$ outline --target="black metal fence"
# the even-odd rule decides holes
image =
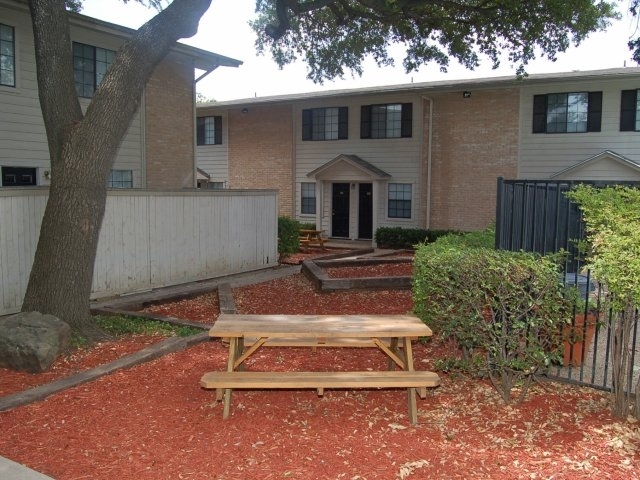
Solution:
[[[577,205],[567,199],[565,193],[578,183],[587,183],[598,187],[615,184],[610,182],[587,182],[532,180],[506,180],[499,178],[497,184],[496,229],[496,248],[513,251],[530,251],[546,254],[564,250],[568,252],[563,279],[566,284],[576,286],[587,304],[589,299],[598,306],[593,329],[587,320],[581,325],[574,325],[584,342],[566,346],[563,364],[550,368],[547,374],[551,377],[610,391],[612,382],[610,362],[611,356],[612,332],[608,313],[602,309],[603,292],[599,285],[583,267],[577,242],[586,238],[581,213]],[[638,324],[636,320],[629,348],[631,352],[631,363],[640,371],[640,344]],[[626,185],[640,187],[640,182],[615,182],[616,185]]]

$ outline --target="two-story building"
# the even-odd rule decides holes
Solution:
[[[280,214],[315,224],[333,238],[371,239],[379,226],[473,230],[483,228],[495,218],[496,178],[640,180],[640,67],[609,70],[533,75],[524,78],[502,77],[456,81],[444,81],[247,99],[214,103],[197,107],[197,155],[199,168],[209,176],[210,188],[278,188]]]
[[[221,66],[238,67],[242,62],[220,55],[178,43],[158,66],[145,88],[140,108],[129,126],[128,131],[120,146],[109,181],[109,187],[168,189],[195,188],[197,180],[197,170],[195,150],[195,87],[198,79]],[[48,185],[50,181],[50,159],[44,124],[39,104],[33,35],[28,3],[23,0],[0,0],[0,188],[13,186]],[[69,13],[70,18],[75,82],[82,107],[86,108],[96,88],[118,49],[134,30],[78,14]]]

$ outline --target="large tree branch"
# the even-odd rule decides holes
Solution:
[[[502,7],[501,3],[483,1],[473,4],[448,0],[434,0],[426,2],[421,0],[401,0],[394,2],[389,2],[385,0],[316,0],[312,1],[276,0],[275,5],[277,22],[268,24],[265,28],[265,33],[273,39],[277,40],[284,36],[291,26],[290,13],[297,16],[326,8],[332,13],[338,24],[364,18],[391,25],[400,20],[409,20],[419,27],[434,23],[434,18],[440,19],[444,12],[450,19],[456,12],[456,21],[460,23],[466,23],[471,16],[486,18],[495,17]],[[440,15],[435,13],[439,11]]]
[[[69,33],[69,19],[64,0],[29,0],[34,37],[39,94],[39,98],[48,140],[49,149],[52,159],[57,158],[69,129],[83,117],[74,84],[70,34]]]
[[[77,133],[81,136],[84,132],[96,128],[105,133],[100,140],[112,148],[117,147],[139,105],[145,86],[159,62],[164,58],[178,39],[192,36],[196,33],[200,18],[210,6],[212,0],[174,0],[169,6],[141,27],[119,50],[96,92],[87,110],[84,120]]]

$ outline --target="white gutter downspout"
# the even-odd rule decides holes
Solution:
[[[422,99],[429,102],[429,130],[428,139],[427,162],[427,175],[426,186],[427,190],[426,195],[426,210],[425,229],[430,229],[431,221],[431,200],[432,178],[432,150],[433,128],[433,98],[422,95]]]

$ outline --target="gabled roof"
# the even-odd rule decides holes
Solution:
[[[194,67],[199,70],[203,70],[208,73],[221,66],[232,67],[239,67],[244,62],[232,58],[177,42],[172,49],[190,57],[194,60]],[[73,12],[69,12],[69,20],[71,25],[90,27],[95,30],[100,31],[124,39],[131,37],[137,30],[104,21],[85,15]],[[14,8],[29,12],[27,0],[13,0],[10,2]]]
[[[575,173],[591,164],[592,164],[606,160],[614,161],[637,172],[640,172],[640,163],[618,154],[610,150],[606,150],[598,154],[588,158],[549,177],[552,179],[562,178]]]
[[[592,81],[612,79],[621,79],[640,76],[640,67],[626,67],[597,70],[563,72],[555,73],[533,74],[523,77],[517,77],[516,75],[489,77],[473,79],[444,80],[380,86],[331,90],[230,100],[203,104],[198,107],[233,107],[279,103],[289,103],[310,100],[379,94],[413,94],[427,95],[439,93],[487,88],[514,88],[551,82],[568,83],[587,80]]]
[[[391,175],[368,162],[356,155],[348,154],[341,154],[330,161],[312,171],[307,174],[308,177],[316,177],[329,170],[337,167],[341,164],[345,164],[355,169],[361,173],[376,180],[379,180],[391,178]]]
[[[172,49],[194,59],[194,67],[200,70],[204,70],[209,72],[221,66],[232,67],[239,67],[244,62],[229,57],[177,42]],[[89,24],[97,30],[105,31],[107,33],[125,38],[131,37],[137,30],[107,22],[91,17],[77,13],[69,12],[71,24]]]
[[[210,180],[211,176],[205,171],[199,168],[197,168],[197,179],[200,180]]]

